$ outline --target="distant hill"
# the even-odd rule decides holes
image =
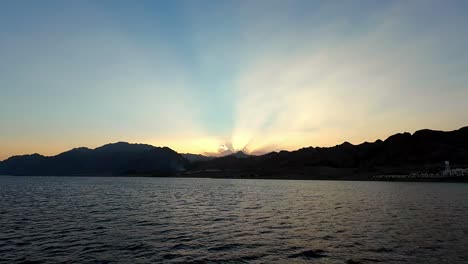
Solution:
[[[0,174],[17,175],[128,175],[139,174],[163,176],[187,173],[196,177],[242,177],[275,178],[334,179],[361,179],[378,174],[402,174],[418,171],[439,171],[446,159],[455,167],[468,167],[468,126],[458,130],[447,132],[424,129],[413,133],[401,133],[393,135],[386,139],[354,145],[347,142],[333,147],[324,148],[318,147],[308,147],[293,151],[272,152],[261,156],[252,156],[243,152],[229,153],[222,157],[209,157],[197,154],[179,154],[166,147],[161,148],[143,144],[132,144],[121,142],[105,145],[96,149],[78,148],[51,157],[47,157],[36,154],[12,157],[0,163]]]
[[[118,175],[137,174],[168,175],[173,174],[183,169],[187,166],[188,162],[184,157],[167,147],[155,147],[150,145],[140,144],[131,144],[124,142],[104,145],[95,149],[81,148],[76,148],[52,157],[47,157],[37,154],[18,156],[14,156],[0,163],[0,174],[17,175]]]
[[[246,154],[246,153],[242,151],[238,151],[238,152],[233,153],[228,156],[232,156],[238,158],[247,158],[252,156],[253,155]]]
[[[355,177],[352,175],[374,175],[380,173],[405,173],[422,170],[433,171],[441,169],[446,159],[456,166],[468,166],[468,126],[458,130],[447,132],[430,130],[426,129],[418,131],[413,134],[407,133],[402,133],[391,136],[384,141],[380,140],[371,143],[367,142],[357,145],[346,142],[340,145],[328,148],[312,147],[303,148],[295,151],[286,151],[274,152],[259,156],[251,156],[240,158],[233,155],[217,158],[207,161],[195,163],[191,166],[192,171],[214,170],[221,171],[240,171],[246,174],[261,177],[266,176],[271,177],[286,178],[290,175],[306,178],[310,177],[325,178]]]
[[[197,154],[183,153],[185,154],[180,154],[190,162],[192,162],[207,161],[213,159],[213,157],[201,155],[202,154]]]

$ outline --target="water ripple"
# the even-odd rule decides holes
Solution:
[[[468,186],[464,184],[310,181],[132,178],[68,177],[0,177],[0,263],[244,263],[334,263],[347,264],[370,263],[467,263]]]

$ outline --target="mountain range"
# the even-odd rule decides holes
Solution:
[[[161,148],[143,144],[133,144],[122,142],[105,145],[96,149],[78,148],[50,157],[37,154],[18,156],[14,156],[0,163],[0,174],[13,175],[142,175],[165,176],[218,177],[275,178],[334,179],[364,179],[376,174],[389,173],[408,173],[416,171],[439,171],[446,159],[456,166],[464,167],[468,166],[468,126],[457,130],[448,132],[425,129],[413,133],[401,133],[393,135],[386,139],[354,145],[347,142],[333,147],[308,147],[293,151],[272,152],[261,156],[252,156],[240,151],[223,157],[209,157],[197,154],[180,154],[166,147]]]
[[[189,162],[181,155],[169,148],[163,146],[162,148],[144,144],[132,144],[124,142],[117,143],[104,145],[95,149],[83,148],[76,148],[52,157],[48,157],[37,154],[18,156],[14,156],[0,163],[0,174],[17,175],[117,175],[140,174],[163,175],[171,175],[186,168]]]
[[[347,142],[333,147],[308,147],[293,151],[272,152],[261,156],[253,156],[242,159],[232,156],[228,156],[201,162],[191,163],[191,170],[196,171],[202,176],[207,171],[216,171],[217,175],[227,174],[221,177],[273,178],[330,179],[365,179],[380,174],[407,174],[413,172],[436,172],[443,169],[444,161],[448,161],[456,167],[468,167],[468,126],[457,130],[448,132],[429,130],[419,130],[413,134],[407,133],[401,133],[393,135],[383,141],[367,142],[358,145],[354,145]]]

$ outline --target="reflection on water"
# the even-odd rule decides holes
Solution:
[[[314,181],[195,179],[72,177],[0,177],[0,263],[7,263],[76,263],[147,263],[159,262],[176,263],[208,263],[212,262],[253,263],[277,262],[286,263],[378,263],[468,263],[468,184]]]

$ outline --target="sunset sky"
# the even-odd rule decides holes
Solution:
[[[306,146],[332,146],[347,141],[354,143],[384,139],[394,133],[428,128],[442,130],[453,130],[468,125],[468,1],[379,1],[237,1],[98,1],[0,1],[0,161],[12,155],[34,153],[53,155],[74,147],[95,147],[111,142],[124,141],[170,147],[179,152],[214,153],[224,149],[242,150],[257,153],[283,149],[291,150]]]

